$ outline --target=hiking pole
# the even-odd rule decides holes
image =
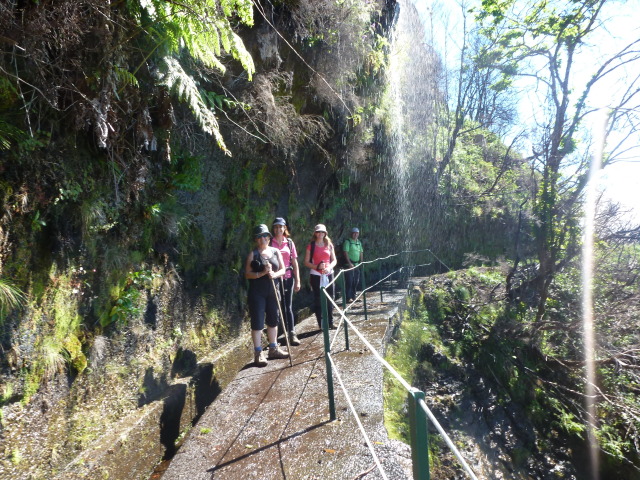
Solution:
[[[278,308],[280,315],[281,322],[288,350],[289,356],[290,366],[293,367],[292,360],[292,355],[291,348],[289,340],[289,336],[287,330],[282,310],[281,303],[278,293],[279,293],[275,285],[274,279],[270,278],[274,291],[277,300]],[[284,292],[284,284],[283,286],[283,294]]]

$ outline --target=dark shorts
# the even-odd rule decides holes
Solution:
[[[279,322],[277,298],[270,279],[263,277],[265,281],[257,283],[260,279],[251,281],[249,290],[248,299],[249,310],[251,319],[251,330],[263,330],[265,323],[265,315],[266,317],[266,325],[270,327],[276,327]]]

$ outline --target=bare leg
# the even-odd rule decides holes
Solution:
[[[267,335],[268,341],[270,344],[278,342],[277,341],[277,327],[273,327],[267,326]]]
[[[252,337],[254,348],[261,347],[262,345],[262,331],[260,330],[252,330]]]

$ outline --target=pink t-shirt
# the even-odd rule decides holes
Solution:
[[[292,269],[287,268],[291,265],[291,259],[297,259],[297,253],[296,248],[294,242],[290,239],[285,238],[283,242],[279,243],[274,237],[271,241],[271,246],[277,248],[281,253],[285,267],[287,267],[284,277],[286,279],[293,277]]]
[[[310,257],[310,262],[317,266],[323,260],[327,266],[331,263],[331,253],[334,247],[331,245],[321,247],[316,244],[313,253],[313,258]],[[313,268],[310,273],[313,275],[321,275],[321,272]],[[309,251],[311,250],[311,244],[308,244],[306,249]]]

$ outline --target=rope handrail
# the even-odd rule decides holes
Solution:
[[[339,277],[343,272],[348,272],[360,268],[361,265],[371,264],[397,256],[404,254],[409,254],[427,252],[434,256],[438,262],[439,262],[444,266],[450,271],[452,269],[446,265],[440,258],[429,249],[422,249],[420,250],[408,250],[388,255],[384,257],[379,257],[375,259],[361,262],[359,264],[349,268],[343,268],[335,275],[331,282],[327,286],[332,285]],[[404,266],[399,269],[400,270],[403,268],[413,268],[421,266],[427,266],[432,264],[427,264],[408,266]]]
[[[328,358],[334,368],[333,372],[335,373],[341,388],[346,398],[348,404],[361,432],[377,466],[382,476],[385,480],[389,480],[386,475],[372,444],[365,430],[348,393],[340,375],[335,362],[330,354]]]
[[[330,364],[335,367],[335,363],[331,357],[330,351],[337,338],[338,331],[344,321],[356,334],[369,350],[377,361],[382,364],[397,381],[411,394],[414,389],[378,352],[369,342],[347,316],[346,311],[355,301],[342,311],[333,298],[324,290],[323,292],[326,298],[341,316],[333,339],[326,354]],[[477,480],[476,476],[471,469],[462,455],[453,443],[441,425],[427,406],[423,399],[419,399],[418,404],[436,428],[443,438],[445,442],[472,480]],[[356,299],[365,294],[365,292],[405,268],[413,268],[430,264],[423,265],[403,266],[385,277],[375,284],[362,291]],[[347,398],[350,404],[350,400],[337,371],[336,366],[336,375]],[[357,414],[352,407],[352,411],[357,420]],[[366,436],[363,431],[366,440],[368,440]],[[358,421],[359,426],[362,424]]]
[[[362,295],[385,281],[395,274],[401,271],[405,268],[409,269],[431,265],[431,263],[426,264],[422,264],[407,266],[403,266],[391,273],[374,284],[368,287],[358,294],[354,300],[345,308],[344,312],[348,311],[351,306],[357,301],[359,300]],[[337,339],[338,332],[342,321],[342,317],[336,329],[333,339],[330,345],[331,349]],[[331,304],[336,305],[333,299]],[[329,295],[327,295],[325,290],[325,294],[329,299]],[[339,312],[341,310],[338,308]]]

